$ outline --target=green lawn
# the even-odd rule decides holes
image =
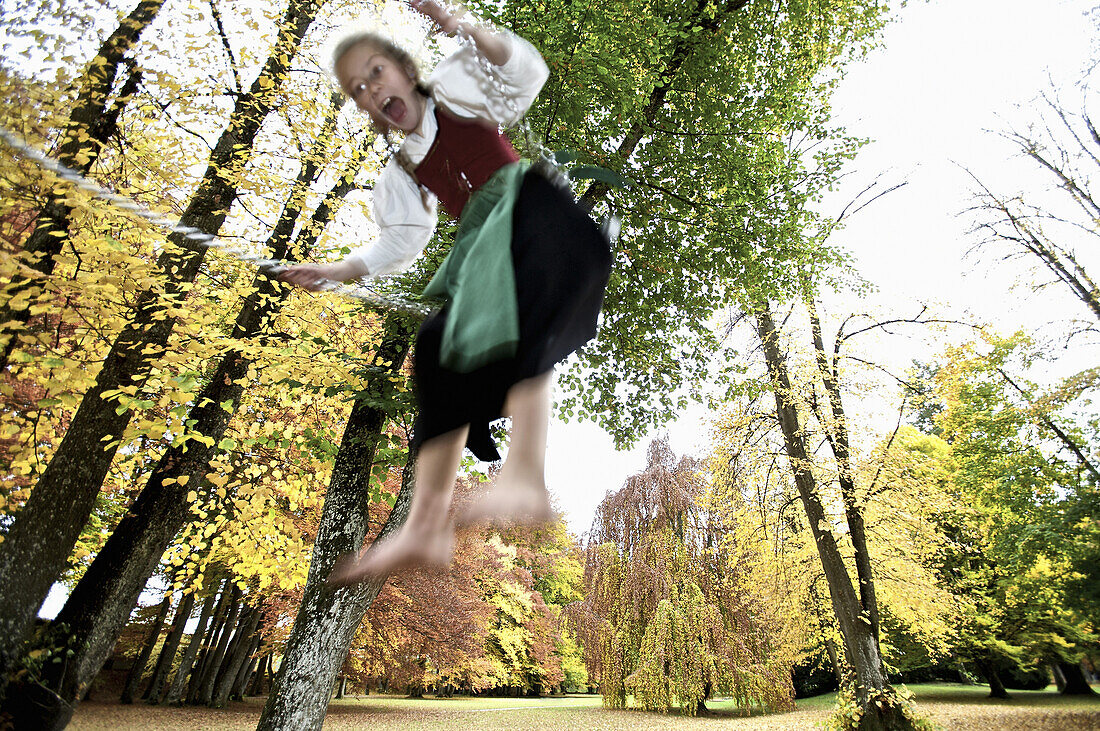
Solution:
[[[554,729],[588,729],[612,731],[618,729],[670,729],[751,731],[781,729],[816,729],[829,715],[835,698],[832,694],[798,701],[795,712],[779,714],[744,713],[730,701],[718,699],[707,702],[709,713],[701,718],[687,718],[676,714],[662,715],[633,710],[614,711],[603,708],[600,696],[578,695],[549,698],[411,698],[375,695],[349,697],[331,703],[324,729],[373,731],[385,729],[478,731],[485,730],[516,731]],[[989,701],[987,687],[944,684],[910,685],[919,710],[947,731],[1019,729],[1050,731],[1100,729],[1100,698],[1063,698],[1054,691],[1014,691],[1012,701]],[[254,729],[264,699],[254,698],[222,709],[149,707],[142,704],[123,706],[113,703],[82,703],[70,728],[79,731],[175,731],[179,729],[207,729],[214,731]]]

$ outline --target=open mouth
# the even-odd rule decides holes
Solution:
[[[389,97],[385,99],[380,107],[382,114],[395,123],[400,124],[405,117],[407,112],[407,107],[403,100],[398,97]]]

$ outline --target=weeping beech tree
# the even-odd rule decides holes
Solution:
[[[665,439],[651,442],[646,470],[629,478],[623,488],[607,497],[599,506],[590,534],[585,572],[586,600],[572,608],[570,617],[585,647],[585,660],[590,676],[599,680],[605,706],[623,708],[628,694],[644,709],[666,712],[676,705],[688,716],[706,711],[705,700],[717,694],[734,696],[742,707],[757,705],[773,711],[793,708],[790,663],[775,641],[775,620],[744,579],[747,572],[730,547],[733,526],[703,507],[702,499],[707,483],[698,463],[686,457],[676,460]]]

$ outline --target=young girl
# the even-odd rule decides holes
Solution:
[[[549,75],[540,54],[524,40],[456,16],[432,0],[413,1],[412,7],[436,23],[443,32],[469,35],[478,50],[466,46],[440,64],[424,85],[409,54],[382,37],[365,33],[348,38],[334,50],[334,69],[341,87],[382,133],[401,129],[406,140],[381,172],[374,191],[374,212],[380,231],[377,241],[332,264],[295,264],[280,276],[285,280],[315,291],[327,280],[347,280],[390,273],[407,267],[429,241],[436,224],[436,202],[460,221],[453,248],[424,292],[447,303],[424,322],[416,337],[414,369],[419,410],[412,439],[419,449],[414,496],[406,523],[400,531],[359,558],[339,563],[329,581],[350,584],[412,565],[441,567],[450,564],[454,530],[447,520],[451,495],[464,444],[481,460],[499,460],[488,423],[502,416],[511,416],[511,438],[506,460],[494,484],[463,517],[465,522],[507,517],[541,522],[551,515],[544,477],[544,459],[554,365],[593,337],[611,262],[607,241],[573,198],[526,165],[498,129],[518,122]],[[493,66],[494,81],[478,63],[478,53]]]

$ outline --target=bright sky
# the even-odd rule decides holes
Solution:
[[[1065,89],[1077,82],[1089,56],[1091,26],[1084,14],[1094,3],[1080,0],[933,0],[927,3],[911,0],[886,30],[883,46],[850,71],[834,99],[835,117],[853,133],[874,140],[854,163],[852,178],[826,204],[826,212],[835,214],[880,171],[886,186],[907,180],[909,184],[859,213],[839,235],[841,243],[855,254],[858,270],[881,290],[878,299],[897,298],[901,304],[931,298],[958,316],[964,309],[1009,331],[1021,326],[1035,326],[1075,307],[1075,303],[1062,301],[1062,313],[1052,315],[1046,301],[1006,294],[1007,272],[990,272],[990,265],[962,257],[973,241],[967,237],[968,220],[959,215],[969,204],[971,184],[960,164],[1006,192],[1027,187],[1037,175],[1027,166],[1009,159],[1013,151],[991,131],[1015,125],[1022,130],[1033,117],[1030,106],[1035,96],[1048,88],[1048,76]],[[588,530],[595,508],[608,490],[620,487],[626,477],[644,468],[646,440],[630,452],[615,452],[610,439],[593,425],[568,425],[556,422],[551,427],[548,463],[549,485],[575,533]],[[673,450],[703,454],[707,447],[705,410],[695,409],[669,428]],[[1080,97],[1067,92],[1065,100],[1075,103]]]

